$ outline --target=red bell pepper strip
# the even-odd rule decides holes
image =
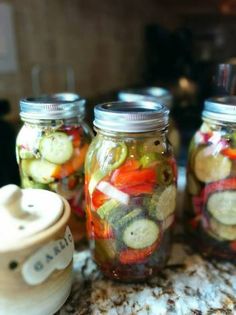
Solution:
[[[150,183],[143,183],[143,184],[131,186],[128,186],[121,189],[124,192],[130,195],[137,196],[141,194],[149,194],[153,193],[154,188],[154,184]]]
[[[159,243],[159,241],[157,241],[150,246],[143,249],[137,250],[139,249],[126,249],[120,252],[119,257],[119,261],[123,264],[135,264],[144,262],[154,251],[157,247]]]
[[[83,133],[83,131],[81,127],[69,127],[62,130],[62,131],[66,132],[68,136],[70,136],[72,138],[72,142],[74,147],[79,147],[81,143],[81,138],[83,137],[81,137]]]
[[[109,197],[100,191],[96,189],[95,190],[92,195],[92,204],[95,209],[98,209]]]
[[[125,172],[119,169],[115,170],[113,174],[112,173],[111,181],[114,185],[115,186],[121,188],[125,188],[129,186],[139,185],[145,183],[151,183],[155,184],[157,181],[157,176],[155,168],[151,167],[153,168],[147,168],[129,171]]]
[[[118,171],[119,170],[121,172],[126,172],[139,169],[141,165],[139,161],[134,159],[127,159],[123,165],[119,167],[120,168],[116,170]]]
[[[225,148],[222,150],[221,151],[222,154],[233,160],[236,159],[236,148],[232,148],[228,147],[229,148]]]
[[[122,165],[118,168],[112,173],[112,177],[111,181],[113,184],[113,181],[117,176],[119,180],[119,177],[123,175],[121,174],[126,174],[128,172],[132,171],[137,170],[139,169],[141,165],[139,161],[134,159],[127,159],[123,165]]]

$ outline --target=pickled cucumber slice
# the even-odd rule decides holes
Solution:
[[[138,217],[142,214],[142,209],[138,208],[134,209],[124,216],[119,220],[118,219],[117,226],[121,226],[122,227],[126,225],[130,222],[137,218]]]
[[[231,241],[236,240],[236,225],[225,225],[220,223],[216,220],[213,218],[211,218],[210,222],[210,226],[212,230],[214,233],[215,234],[220,237],[224,240],[226,240]]]
[[[236,223],[236,191],[224,191],[220,192],[212,193],[207,202],[207,209],[216,220],[223,224],[228,225],[235,225]]]
[[[27,176],[32,178],[34,182],[40,183],[43,184],[48,184],[54,181],[53,175],[55,171],[56,165],[45,160],[22,160],[22,170],[23,174]]]
[[[32,180],[30,180],[27,176],[23,176],[21,179],[21,184],[22,188],[26,188],[43,189],[49,189],[48,185],[46,184],[37,183]]]
[[[110,199],[97,209],[97,213],[100,217],[100,218],[109,222],[110,223],[116,222],[118,220],[123,216],[125,210],[124,209],[118,201],[113,199]]]
[[[43,158],[52,163],[58,164],[62,164],[68,161],[72,157],[73,153],[73,147],[72,142],[68,136],[65,133],[61,132],[56,132],[44,136],[41,140],[39,146],[39,150]]]
[[[147,219],[138,219],[136,220],[131,222],[124,230],[122,239],[125,245],[133,249],[142,249],[146,247],[151,246],[158,238],[160,233],[160,229],[154,221]]]
[[[199,182],[197,180],[193,175],[189,173],[187,176],[187,186],[188,192],[192,195],[199,195],[199,194],[201,190],[201,186]]]
[[[196,177],[201,181],[207,183],[220,180],[225,178],[229,176],[231,171],[231,166],[232,164],[230,160],[226,157],[220,154],[214,155],[210,155],[206,152],[206,148],[199,150],[195,157],[194,169]]]
[[[145,202],[149,213],[152,217],[161,221],[164,220],[170,215],[174,212],[176,204],[176,199],[177,191],[175,185],[171,185],[167,187],[161,192],[157,191],[153,196],[152,198]]]
[[[164,231],[170,228],[173,224],[175,220],[175,216],[176,215],[172,214],[169,216],[163,221],[162,226],[163,231]]]

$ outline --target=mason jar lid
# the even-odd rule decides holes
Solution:
[[[158,101],[162,103],[168,107],[169,108],[171,108],[173,99],[171,93],[166,89],[159,87],[148,87],[144,88],[140,88],[123,90],[118,93],[118,96],[119,100],[124,101],[137,101],[147,99],[147,98],[154,101]]]
[[[64,119],[78,116],[83,119],[85,115],[85,100],[80,97],[80,95],[73,93],[58,93],[56,94],[48,95],[37,97],[33,97],[25,98],[20,100],[20,115],[22,119]]]
[[[120,101],[101,104],[96,106],[94,110],[95,115],[94,126],[100,129],[109,131],[126,132],[145,132],[157,130],[162,130],[168,126],[168,121],[169,111],[166,106],[160,103],[149,100],[139,100],[141,101],[130,102]]]
[[[221,97],[211,98],[207,99],[204,104],[204,109],[202,113],[202,117],[216,120],[220,121],[231,122],[235,123],[236,121],[236,96],[223,96],[225,97]]]

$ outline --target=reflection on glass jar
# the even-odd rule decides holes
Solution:
[[[150,100],[156,101],[164,104],[167,108],[171,109],[173,101],[173,98],[169,90],[159,87],[149,87],[145,88],[129,89],[121,91],[118,94],[118,98],[122,101],[132,102],[133,101],[138,101],[143,100],[148,98]],[[168,138],[169,140],[172,145],[174,150],[175,156],[178,156],[180,149],[180,134],[172,117],[169,119]]]
[[[21,182],[23,188],[39,188],[54,191],[61,195],[69,201],[74,214],[71,220],[71,227],[76,241],[85,236],[84,224],[80,224],[78,220],[84,221],[84,193],[83,188],[84,184],[84,160],[92,136],[92,132],[84,121],[85,110],[84,105],[85,101],[76,94],[68,93],[63,93],[45,97],[22,99],[20,103],[21,110],[20,114],[24,124],[18,135],[16,145],[16,150],[17,160],[20,168]]]
[[[185,216],[187,227],[192,236],[193,243],[200,251],[203,255],[227,259],[236,259],[236,113],[235,109],[236,97],[222,97],[218,98],[208,99],[205,103],[204,110],[202,114],[203,123],[194,136],[190,145],[187,170],[187,200]]]
[[[176,163],[172,153],[172,149],[166,138],[168,119],[168,111],[165,106],[149,101],[138,101],[133,103],[117,102],[95,106],[95,119],[94,123],[97,133],[88,151],[85,164],[87,227],[94,258],[104,274],[111,278],[126,281],[142,280],[154,275],[164,266],[169,254],[170,236],[175,217],[174,213],[176,201]]]

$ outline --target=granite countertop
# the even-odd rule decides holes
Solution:
[[[75,279],[71,294],[65,305],[58,313],[58,315],[97,315],[101,314],[118,315],[186,315],[236,314],[236,269],[234,265],[230,263],[220,263],[216,261],[207,261],[193,251],[184,241],[184,235],[177,232],[174,238],[175,242],[173,246],[170,259],[167,265],[158,277],[153,278],[145,283],[141,284],[124,284],[110,281],[103,277],[92,260],[89,250],[87,249],[76,252],[74,256],[74,263]]]
[[[88,249],[84,249],[76,252],[74,256],[74,268],[75,276],[71,294],[66,303],[58,313],[57,315],[155,315],[236,315],[236,269],[234,264],[205,260],[188,246],[185,241],[186,237],[183,232],[180,224],[175,227],[174,240],[170,258],[165,268],[159,273],[158,277],[153,278],[145,283],[139,284],[124,284],[110,281],[102,276],[92,259]],[[185,178],[185,169],[179,167],[177,209],[178,222],[181,222],[181,209],[183,209],[184,191],[186,183]]]

